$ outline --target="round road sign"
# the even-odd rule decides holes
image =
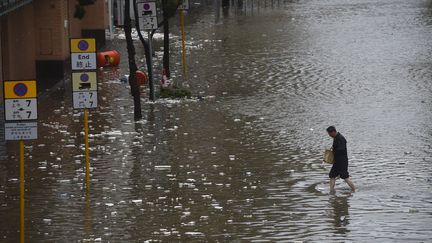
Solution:
[[[149,10],[150,8],[150,4],[145,3],[143,7],[144,7],[144,10]]]
[[[80,80],[83,82],[88,82],[89,80],[89,75],[87,74],[81,74],[80,76]]]
[[[78,42],[78,48],[82,51],[86,51],[89,47],[89,43],[85,40],[82,40]]]
[[[28,86],[23,83],[19,83],[15,85],[13,89],[16,96],[21,97],[26,95],[28,91]]]

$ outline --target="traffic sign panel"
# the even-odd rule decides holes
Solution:
[[[157,13],[156,2],[142,2],[137,4],[140,25],[142,30],[153,30],[158,28],[158,22]]]
[[[139,2],[141,3],[137,3],[137,5],[138,13],[139,17],[149,17],[153,16],[153,17],[157,16],[157,13],[156,2]]]
[[[38,135],[38,131],[37,122],[6,122],[5,125],[5,140],[30,140],[37,139]]]
[[[140,18],[140,23],[141,29],[146,30],[153,30],[158,28],[158,21],[157,17],[146,17],[144,18]]]
[[[93,70],[97,69],[97,64],[96,53],[72,53],[71,56],[71,60],[72,70]]]
[[[91,39],[89,38],[87,39],[71,39],[70,42],[71,49],[71,53],[79,53],[92,52],[96,52],[96,43],[95,39]]]
[[[97,76],[96,72],[74,72],[76,73],[72,73],[73,92],[92,91],[97,91]]]
[[[73,92],[73,105],[74,109],[97,108],[98,104],[98,96],[96,91],[90,91],[88,92]]]
[[[37,94],[36,83],[37,82],[33,80],[31,81],[4,81],[4,87],[5,99],[11,99],[30,98],[36,98]]]
[[[178,8],[180,10],[189,10],[190,5],[189,4],[189,0],[182,0],[182,1]]]
[[[8,121],[29,120],[33,120],[37,119],[38,116],[37,111],[37,99],[35,98],[30,98],[28,99],[5,99],[5,120]]]

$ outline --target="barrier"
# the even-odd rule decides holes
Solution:
[[[148,78],[147,74],[141,71],[136,71],[136,79],[139,85],[145,85],[147,83],[148,79]]]
[[[97,62],[99,67],[114,67],[119,65],[120,61],[120,56],[119,52],[115,51],[116,50],[112,50],[110,51],[98,52],[97,55]]]

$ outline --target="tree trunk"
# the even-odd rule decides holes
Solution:
[[[168,80],[171,76],[170,69],[170,43],[169,34],[170,36],[169,27],[169,18],[167,8],[167,0],[163,0],[162,3],[163,14],[164,40],[164,46],[163,63],[163,67],[166,73]]]
[[[230,0],[222,0],[222,7],[225,8],[229,8],[230,4]]]
[[[151,61],[150,59],[152,58],[149,47],[149,43],[145,41],[145,40],[141,33],[140,27],[138,22],[137,21],[136,28],[137,32],[140,40],[144,48],[146,62],[147,66],[149,82],[149,93],[150,91],[149,99],[153,101],[153,97],[155,97],[154,92],[155,94],[154,87],[153,83],[154,81],[153,74],[153,70],[151,66]],[[133,3],[135,16],[138,16],[137,1],[133,0]]]
[[[135,120],[140,120],[142,117],[141,106],[140,93],[140,89],[136,79],[136,75],[137,67],[135,60],[135,49],[132,38],[131,33],[132,30],[130,14],[130,0],[125,0],[125,4],[124,23],[124,28],[126,39],[128,55],[129,71],[129,83],[131,90],[131,94],[134,100],[134,116]]]

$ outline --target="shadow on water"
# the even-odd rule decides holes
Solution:
[[[334,228],[337,232],[339,234],[346,234],[350,231],[346,228],[349,224],[349,199],[353,196],[350,194],[346,195],[331,195],[329,199],[329,203],[332,210],[332,212],[331,212]]]

